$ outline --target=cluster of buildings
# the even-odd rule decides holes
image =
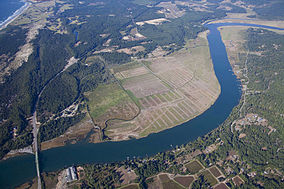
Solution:
[[[241,119],[236,122],[235,130],[237,131],[241,131],[242,129],[241,125],[242,126],[249,125],[253,125],[268,126],[268,121],[265,119],[261,117],[256,114],[250,113],[251,114],[247,114],[245,118]]]

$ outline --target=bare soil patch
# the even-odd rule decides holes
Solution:
[[[165,92],[169,90],[159,79],[151,74],[145,74],[137,77],[130,79],[132,80],[127,80],[123,81],[123,86],[126,90],[130,90],[137,98],[142,98],[148,96]]]
[[[236,176],[233,178],[232,178],[234,185],[239,187],[241,185],[244,183],[243,179],[241,179],[238,175]]]
[[[142,75],[147,74],[150,72],[144,67],[142,66],[137,68],[126,70],[119,73],[122,75],[123,79],[127,79],[128,78]]]
[[[121,187],[121,189],[139,189],[139,188],[138,184],[132,184],[125,186]]]
[[[217,167],[214,166],[214,167],[209,168],[209,169],[213,175],[217,178],[222,175],[222,174]]]
[[[159,18],[159,19],[145,20],[147,21],[136,22],[137,25],[141,26],[145,24],[158,25],[162,24],[164,22],[170,21],[164,18]]]
[[[218,185],[213,188],[215,189],[229,189],[229,187],[225,184],[223,183],[222,183],[218,184]]]
[[[158,176],[161,183],[163,189],[181,189],[184,187],[182,187],[171,179],[169,178],[167,174],[161,174]]]
[[[187,188],[189,187],[194,180],[194,177],[192,176],[178,176],[174,178],[174,180],[183,186]]]

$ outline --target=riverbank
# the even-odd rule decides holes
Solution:
[[[16,19],[30,7],[31,3],[26,1],[24,1],[25,3],[21,8],[17,10],[3,22],[0,25],[0,31],[4,29],[12,22]]]
[[[32,146],[27,146],[27,147],[15,150],[12,150],[8,153],[7,153],[3,159],[4,160],[6,160],[13,157],[19,156],[25,154],[34,154],[33,151]]]
[[[259,25],[263,25],[271,27],[284,28],[284,21],[277,20],[273,21],[268,20],[252,19],[233,18],[229,18],[225,19],[219,20],[209,22],[206,24],[210,24],[227,23],[237,23],[250,24]]]

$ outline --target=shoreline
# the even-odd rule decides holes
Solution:
[[[4,29],[11,23],[16,19],[30,7],[31,3],[24,0],[22,2],[26,3],[25,4],[14,12],[11,16],[9,16],[6,20],[1,23],[0,24],[0,31]]]

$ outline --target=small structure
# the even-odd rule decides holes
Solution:
[[[77,172],[75,167],[73,166],[66,169],[66,178],[67,182],[71,182],[77,180],[78,180]]]

